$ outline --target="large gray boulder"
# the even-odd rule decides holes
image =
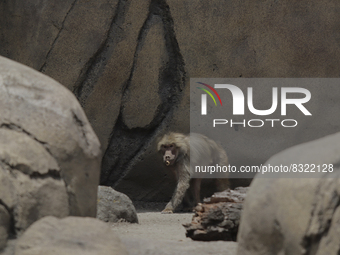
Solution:
[[[339,165],[340,159],[340,132],[317,140],[296,146],[286,150],[272,157],[266,164],[288,166],[292,163],[297,164],[311,164],[320,165],[327,164],[327,170],[329,163],[333,165],[334,171],[325,172],[307,173],[300,174],[300,178],[293,178],[294,174],[281,174],[267,178],[259,175],[254,179],[247,194],[241,219],[238,236],[238,255],[265,255],[286,254],[305,255],[340,254],[340,241],[339,237],[340,229],[340,169]]]
[[[111,255],[128,255],[126,249],[109,225],[97,219],[84,217],[69,217],[62,219],[58,219],[54,217],[48,216],[36,222],[21,236],[16,245],[15,250],[15,255],[36,255],[40,254],[49,255],[59,255],[63,254],[82,255],[104,254]]]
[[[97,187],[99,181],[101,154],[99,142],[77,100],[71,92],[54,80],[30,68],[0,56],[0,250],[10,228],[18,235],[37,220],[48,215],[63,217],[70,215],[96,217],[96,210]]]
[[[10,229],[10,224],[11,218],[10,214],[7,209],[2,205],[0,203],[0,250],[4,248],[6,245],[8,236]]]
[[[102,186],[98,186],[97,210],[97,218],[105,222],[113,222],[124,221],[134,223],[138,223],[138,219],[136,210],[132,202],[129,197],[122,193],[116,191],[110,187]]]
[[[169,200],[174,188],[158,159],[153,142],[158,135],[166,130],[189,132],[189,82],[191,77],[339,77],[340,55],[340,45],[337,37],[340,20],[337,10],[340,6],[339,0],[315,0],[307,1],[275,0],[261,1],[217,0],[213,1],[199,0],[133,0],[129,1],[107,0],[88,1],[56,0],[43,1],[28,0],[0,1],[0,54],[30,66],[52,77],[74,92],[81,103],[105,151],[102,167],[101,185],[111,186],[129,196],[132,200],[163,201]],[[324,94],[321,87],[318,95],[324,95],[312,116],[320,121],[311,123],[308,119],[302,122],[284,138],[279,139],[275,128],[262,136],[254,135],[249,127],[237,131],[230,129],[226,132],[229,142],[224,145],[232,164],[260,165],[273,155],[288,147],[336,132],[340,124],[337,118],[330,119],[324,113],[328,107],[338,108],[340,90],[339,86],[330,94]],[[231,184],[235,187],[239,186],[232,179]],[[266,91],[258,91],[262,95]]]

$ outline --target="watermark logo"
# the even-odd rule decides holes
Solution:
[[[247,87],[246,100],[243,92],[238,86],[230,84],[214,84],[214,87],[201,82],[196,82],[210,89],[218,98],[222,107],[222,102],[220,96],[215,89],[224,89],[219,93],[228,91],[228,98],[230,93],[232,98],[232,115],[245,115],[245,101],[246,101],[249,112],[258,116],[267,116],[273,114],[280,107],[280,116],[287,116],[287,105],[293,105],[306,116],[310,116],[312,115],[304,105],[306,103],[311,100],[311,94],[309,90],[301,87],[280,87],[280,97],[279,94],[279,87],[271,87],[271,98],[268,98],[271,103],[270,109],[256,109],[254,106],[253,87]],[[271,123],[272,127],[274,127],[274,121],[280,121],[283,127],[294,127],[297,125],[297,121],[293,119],[287,119],[283,120],[277,119],[252,119],[248,121],[244,120],[238,123],[245,127],[247,122],[249,127],[262,127],[266,121]],[[216,101],[211,92],[206,89],[200,87],[196,87],[208,93],[206,94],[201,94],[201,115],[207,115],[207,94],[211,97],[216,105],[217,105]],[[225,124],[229,123],[232,125],[233,121],[225,119],[214,119],[213,123],[213,127],[219,124]],[[295,123],[290,125],[284,124],[288,122]],[[289,98],[293,96],[293,98]]]
[[[313,115],[302,105],[308,102],[311,98],[311,94],[309,90],[303,88],[285,87],[281,87],[281,115],[286,115],[286,109],[288,104],[296,105],[304,115]],[[227,89],[231,92],[233,101],[233,115],[244,115],[244,111],[245,99],[244,95],[241,89],[234,85],[228,84],[215,84],[214,88],[220,89]],[[278,104],[278,88],[272,88],[272,105],[269,109],[265,110],[261,110],[255,109],[253,102],[253,88],[248,86],[247,91],[247,103],[249,111],[254,114],[260,116],[269,115],[275,112],[277,108]],[[201,98],[201,115],[206,115],[207,104],[206,95],[204,94]],[[297,93],[306,95],[304,98],[292,99],[288,99],[287,96],[288,93]],[[222,103],[219,95],[213,87],[204,83],[198,82],[199,83],[206,86],[212,90],[217,96],[222,106]],[[205,89],[197,87],[207,92],[211,96],[214,101],[216,106],[216,100],[211,93]]]
[[[201,97],[201,114],[203,115],[207,115],[207,96],[206,94],[202,94]],[[220,97],[216,90],[211,86],[207,84],[200,82],[196,82],[199,84],[203,85],[211,90],[217,97],[218,98],[221,105],[222,107],[222,102]],[[216,106],[218,106],[217,105],[216,101],[214,97],[211,93],[211,92],[206,89],[200,87],[196,87],[206,92],[213,100]]]

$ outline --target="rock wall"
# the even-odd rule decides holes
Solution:
[[[167,200],[171,195],[172,186],[165,171],[159,166],[160,162],[154,150],[154,138],[166,130],[189,132],[189,77],[339,77],[340,52],[339,13],[340,4],[337,0],[310,1],[292,0],[241,1],[165,0],[100,0],[96,1],[68,0],[61,3],[55,0],[0,1],[0,54],[32,67],[55,79],[74,92],[85,111],[105,151],[102,166],[101,182],[127,194],[134,200]],[[310,135],[300,137],[300,132],[276,150],[269,150],[271,154],[260,153],[255,156],[263,163],[273,154],[292,145],[335,132],[337,128],[335,124],[327,128],[319,128],[309,131]],[[261,144],[261,140],[253,149],[244,150],[241,156],[234,155],[229,145],[224,145],[233,164],[254,157],[254,152]],[[269,139],[276,139],[268,134]],[[243,135],[247,136],[246,129]]]

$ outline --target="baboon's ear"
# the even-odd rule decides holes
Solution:
[[[179,134],[178,138],[177,136],[177,140],[176,144],[180,151],[180,153],[189,155],[190,151],[190,135]]]
[[[179,143],[181,144],[177,144],[178,148],[179,148],[179,152],[184,155],[188,155],[189,153],[190,148],[189,145],[188,145],[184,143]]]

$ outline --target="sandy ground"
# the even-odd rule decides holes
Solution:
[[[190,242],[192,239],[185,237],[185,228],[181,225],[184,223],[188,223],[191,221],[193,214],[191,213],[162,214],[159,212],[147,212],[143,213],[138,213],[139,224],[121,223],[114,223],[112,226],[115,231],[118,232],[121,237],[132,237],[145,238],[151,240],[168,240],[180,242]]]
[[[218,255],[222,254],[227,255],[236,255],[237,243],[220,241],[214,242],[205,242],[193,241],[185,236],[185,230],[182,224],[191,222],[193,214],[187,213],[161,214],[159,209],[157,212],[150,212],[148,208],[140,209],[138,214],[139,224],[135,224],[123,222],[117,223],[108,223],[117,234],[126,247],[130,255],[184,255],[189,254],[202,255],[211,254]],[[2,252],[0,254],[5,255],[13,255],[14,253],[15,240],[10,240],[6,249]],[[163,208],[161,204],[158,209]],[[155,210],[155,206],[153,206],[153,210]]]
[[[112,224],[112,227],[119,236],[131,255],[160,255],[183,254],[193,254],[197,255],[210,254],[215,254],[236,255],[237,243],[233,242],[225,242],[221,241],[213,242],[203,242],[193,241],[185,236],[185,230],[182,224],[191,222],[193,214],[189,213],[162,214],[159,212],[140,212],[138,214],[139,224],[135,224],[125,223],[126,222]]]

